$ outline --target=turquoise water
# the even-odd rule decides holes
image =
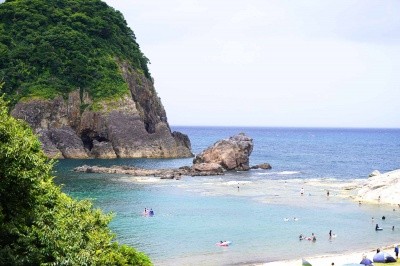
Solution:
[[[78,173],[72,172],[73,167],[84,164],[99,165],[121,164],[152,168],[176,167],[191,164],[191,159],[168,160],[132,159],[104,160],[62,160],[57,164],[56,182],[64,185],[62,189],[76,198],[91,198],[97,206],[108,212],[114,212],[115,217],[111,224],[119,242],[129,244],[148,254],[156,265],[232,265],[311,256],[319,254],[378,247],[396,242],[400,237],[400,209],[390,207],[361,205],[340,197],[333,190],[328,198],[323,189],[312,189],[307,182],[314,181],[327,185],[366,177],[371,171],[377,169],[383,172],[399,168],[400,130],[310,129],[226,128],[179,128],[178,130],[189,135],[195,154],[220,139],[243,131],[254,139],[255,146],[251,159],[251,164],[269,162],[274,169],[267,171],[252,171],[244,173],[231,173],[222,177],[185,177],[181,180],[136,179],[128,176]],[[297,240],[300,233],[307,235],[317,234],[317,242]],[[155,210],[155,217],[147,217],[140,215],[145,207]],[[230,247],[219,247],[214,244],[221,240],[233,241]],[[298,194],[300,186],[306,186],[307,195],[302,197]],[[375,222],[385,228],[380,233],[374,230]],[[328,233],[331,228],[337,237],[329,240]],[[386,220],[379,219],[385,214]],[[241,188],[237,192],[238,182]],[[390,230],[394,224],[395,230]]]

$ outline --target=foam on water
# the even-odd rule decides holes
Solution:
[[[276,173],[279,175],[291,175],[298,174],[301,172],[299,171],[283,171],[281,172]]]

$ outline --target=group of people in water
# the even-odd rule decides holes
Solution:
[[[305,240],[316,241],[316,236],[313,232],[310,237],[305,236],[302,234],[299,235],[299,240]],[[337,237],[336,236],[336,234],[333,234],[331,229],[329,232],[329,239]]]
[[[299,240],[309,240],[314,242],[315,240],[316,242],[316,236],[313,232],[311,236],[312,237],[303,236],[305,235],[301,234],[299,236]]]
[[[286,222],[290,220],[289,218],[284,218],[285,223]],[[294,221],[298,221],[298,218],[294,217],[293,220]]]
[[[375,226],[375,230],[378,231],[380,231],[384,229],[378,225],[380,224],[376,224]],[[387,219],[386,218],[385,216],[382,216],[382,219],[383,221]],[[395,230],[395,226],[393,224],[392,229],[393,232]],[[374,217],[372,217],[372,223],[374,223]]]
[[[143,214],[145,216],[153,216],[154,214],[154,212],[151,208],[150,210],[146,208],[145,207]]]

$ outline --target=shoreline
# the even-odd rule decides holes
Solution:
[[[377,248],[380,248],[381,252],[387,252],[395,258],[394,249],[394,244],[390,244],[381,248],[379,247],[373,249],[354,251],[342,253],[332,253],[322,254],[310,257],[305,257],[303,258],[313,265],[331,265],[331,263],[336,263],[333,265],[340,265],[348,263],[352,263],[359,264],[365,254],[370,260],[373,260],[373,257],[376,252]],[[297,259],[289,260],[283,260],[261,263],[263,262],[252,264],[245,264],[248,266],[287,266],[302,265],[302,257]]]

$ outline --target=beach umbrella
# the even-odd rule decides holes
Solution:
[[[307,261],[308,260],[302,259],[302,266],[312,266],[312,264]]]

